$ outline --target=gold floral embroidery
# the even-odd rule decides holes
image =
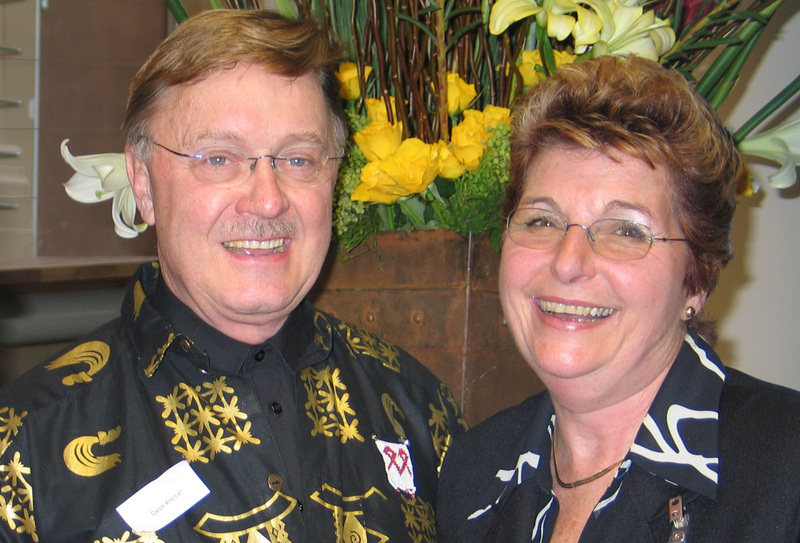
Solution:
[[[115,453],[98,457],[94,455],[92,448],[96,445],[105,445],[117,439],[121,433],[121,427],[119,426],[107,432],[101,431],[94,436],[81,436],[72,440],[65,448],[63,452],[63,457],[66,467],[75,474],[87,477],[98,475],[116,466],[121,460],[121,454]]]
[[[194,528],[199,533],[209,537],[218,539],[219,543],[238,543],[241,537],[246,537],[246,542],[292,543],[286,530],[283,519],[293,511],[297,505],[297,500],[283,493],[278,490],[268,502],[243,514],[230,516],[206,513]],[[269,539],[264,536],[265,532]]]
[[[239,409],[237,397],[233,388],[227,385],[224,376],[212,382],[207,382],[197,387],[192,387],[184,383],[177,385],[169,396],[157,396],[156,400],[162,403],[164,407],[162,414],[166,426],[173,430],[174,436],[172,440],[175,450],[184,455],[188,462],[198,461],[206,463],[220,453],[230,453],[238,450],[245,444],[260,444],[261,440],[251,435],[251,422],[247,421],[248,415]]]
[[[305,368],[301,373],[301,378],[307,393],[308,399],[305,405],[307,415],[313,422],[312,436],[322,435],[326,437],[338,436],[342,444],[354,438],[363,443],[364,439],[359,433],[357,427],[359,423],[355,412],[349,404],[350,395],[345,384],[341,381],[339,368],[332,371],[329,365],[318,371],[311,367]]]
[[[147,296],[145,292],[144,287],[141,281],[137,280],[133,288],[133,314],[134,320],[138,319],[140,313],[141,307]],[[153,276],[150,281],[154,281],[158,279],[160,272],[160,265],[158,261],[150,262],[150,268],[152,268]]]
[[[34,514],[33,489],[24,476],[30,475],[30,468],[22,465],[20,453],[16,451],[12,460],[7,464],[0,465],[0,519],[6,521],[9,527],[18,533],[28,533],[35,543],[39,541],[36,529]]]
[[[459,412],[457,404],[454,398],[445,385],[440,384],[439,391],[439,406],[429,403],[429,408],[431,412],[431,416],[428,422],[431,432],[431,438],[436,453],[439,458],[439,469],[451,441],[451,436],[448,425],[449,422],[447,404],[451,407],[452,412]],[[463,416],[459,416],[457,422],[466,430],[468,426]]]
[[[96,540],[92,543],[164,543],[157,535],[156,533],[145,533],[139,534],[134,532],[135,539],[129,539],[132,537],[131,532],[125,531],[120,538],[114,538],[104,537],[100,540]]]
[[[314,341],[315,346],[321,349],[325,349],[327,342],[331,335],[331,327],[325,316],[320,312],[316,312],[313,318],[315,330]]]
[[[365,331],[341,321],[336,328],[345,336],[348,347],[354,356],[359,354],[371,357],[379,361],[384,366],[396,372],[400,372],[399,350],[396,346],[381,339]],[[314,340],[316,346],[323,349],[326,345],[326,340],[331,334],[331,325],[321,312],[317,312],[314,316],[314,325],[316,330]]]
[[[376,336],[343,322],[338,325],[339,330],[343,332],[350,348],[354,354],[360,354],[369,356],[380,361],[383,366],[397,372],[400,372],[399,355],[399,349],[394,345],[382,340]]]
[[[138,319],[141,307],[146,298],[146,295],[143,287],[141,281],[136,281],[133,288],[133,300],[134,320]]]
[[[88,366],[88,370],[66,376],[62,379],[62,383],[67,386],[71,386],[80,383],[87,383],[92,381],[92,376],[99,372],[107,364],[110,353],[110,348],[108,344],[100,341],[92,341],[83,343],[56,359],[46,366],[46,369],[53,370],[68,366],[84,363]]]
[[[389,541],[389,537],[379,532],[365,527],[360,520],[364,514],[360,502],[370,499],[380,499],[387,500],[386,496],[373,486],[364,495],[344,496],[342,492],[324,483],[321,491],[316,491],[310,496],[313,500],[332,511],[336,535],[336,541],[343,542],[357,541],[361,542],[374,541],[378,543],[385,543]],[[368,534],[378,539],[368,539]]]
[[[436,543],[437,539],[437,533],[435,523],[435,514],[434,509],[431,504],[422,499],[418,496],[410,497],[402,494],[403,502],[401,508],[405,516],[405,521],[411,540],[417,543]]]
[[[387,417],[392,425],[399,439],[405,439],[407,436],[405,431],[400,421],[405,419],[405,415],[393,398],[388,393],[384,393],[381,397],[382,405]]]
[[[160,365],[167,350],[170,346],[177,336],[173,333],[170,333],[164,344],[160,347],[152,358],[148,367],[143,371],[148,378],[152,377]]]
[[[0,455],[4,454],[13,441],[12,437],[16,435],[23,424],[21,420],[27,416],[27,411],[17,414],[13,408],[4,407],[0,409]]]

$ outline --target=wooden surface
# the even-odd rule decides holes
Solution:
[[[502,315],[497,293],[497,272],[499,256],[485,236],[476,236],[472,242],[451,231],[425,231],[421,232],[381,233],[375,250],[344,262],[331,256],[311,299],[318,307],[395,343],[414,355],[446,383],[460,403],[470,424],[475,424],[501,409],[516,404],[544,387],[518,353]]]

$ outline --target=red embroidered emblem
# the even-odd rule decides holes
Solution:
[[[416,488],[414,482],[414,475],[413,464],[408,446],[408,442],[400,443],[394,443],[385,441],[375,438],[376,447],[383,457],[386,472],[388,480],[395,490],[409,494],[412,496],[416,494]]]

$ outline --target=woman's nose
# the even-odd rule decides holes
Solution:
[[[567,226],[567,231],[557,247],[553,259],[552,268],[555,275],[565,282],[570,282],[581,277],[588,277],[594,274],[596,253],[595,253],[588,228],[579,224],[572,224]]]

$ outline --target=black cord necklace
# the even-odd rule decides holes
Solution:
[[[590,483],[602,477],[620,465],[624,461],[624,457],[622,460],[615,462],[599,472],[586,478],[570,483],[565,482],[560,478],[557,465],[555,450],[555,436],[553,436],[551,448],[555,478],[559,486],[566,489],[569,489]]]

